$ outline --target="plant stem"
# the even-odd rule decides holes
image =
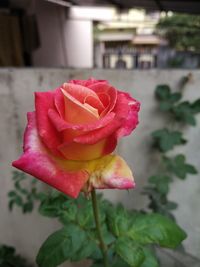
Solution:
[[[92,198],[93,212],[95,220],[97,233],[98,235],[99,240],[99,244],[102,254],[103,257],[104,267],[109,267],[108,260],[107,251],[107,247],[105,243],[104,242],[101,230],[99,215],[99,211],[98,206],[96,192],[94,188],[91,193]]]

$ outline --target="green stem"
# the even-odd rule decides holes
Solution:
[[[93,212],[95,220],[97,233],[98,235],[99,241],[99,245],[102,253],[104,265],[104,267],[109,267],[108,260],[107,251],[107,247],[105,243],[104,242],[101,230],[99,215],[98,203],[97,202],[96,191],[93,189],[91,193],[92,198]]]

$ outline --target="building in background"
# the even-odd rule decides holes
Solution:
[[[28,66],[47,67],[100,68],[143,69],[168,67],[169,60],[173,61],[177,54],[167,46],[167,42],[155,34],[155,27],[162,13],[158,11],[154,12],[147,12],[141,9],[134,9],[120,10],[115,7],[97,7],[75,6],[67,2],[60,0],[2,0],[0,4],[0,66]],[[190,67],[195,68],[198,64],[198,56],[189,56],[187,52],[184,56],[186,62],[185,67]]]
[[[128,69],[143,68],[150,68],[157,67],[157,58],[160,46],[168,44],[155,35],[155,27],[160,17],[160,12],[147,13],[143,10],[130,9],[123,13],[117,12],[110,22],[100,22],[96,24],[95,29],[95,66],[109,68],[123,68]]]

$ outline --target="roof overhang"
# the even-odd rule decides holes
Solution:
[[[116,7],[120,9],[137,8],[143,8],[149,11],[153,11],[157,10],[162,11],[169,11],[185,13],[196,14],[200,14],[200,1],[198,0],[100,0],[54,0],[54,2],[66,2],[67,4],[85,6],[102,6],[111,5]]]
[[[166,41],[155,35],[137,35],[135,36],[134,36],[132,41],[134,45],[152,45],[157,46],[167,44]]]

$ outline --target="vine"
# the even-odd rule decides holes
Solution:
[[[167,84],[158,85],[155,90],[155,97],[158,102],[159,109],[163,114],[171,122],[168,127],[166,127],[157,130],[152,133],[153,144],[153,148],[159,152],[159,165],[157,170],[154,175],[148,178],[148,185],[145,189],[144,193],[147,194],[150,200],[149,207],[151,210],[175,219],[171,211],[177,208],[177,203],[172,202],[168,198],[170,187],[176,178],[184,180],[190,175],[194,175],[198,173],[196,168],[192,164],[188,163],[185,155],[172,153],[175,147],[179,145],[186,145],[188,141],[183,137],[184,126],[196,126],[196,116],[200,111],[200,98],[192,102],[183,100],[185,87],[191,78],[191,74],[188,75],[182,78],[179,84],[179,92],[172,92],[172,89]]]

